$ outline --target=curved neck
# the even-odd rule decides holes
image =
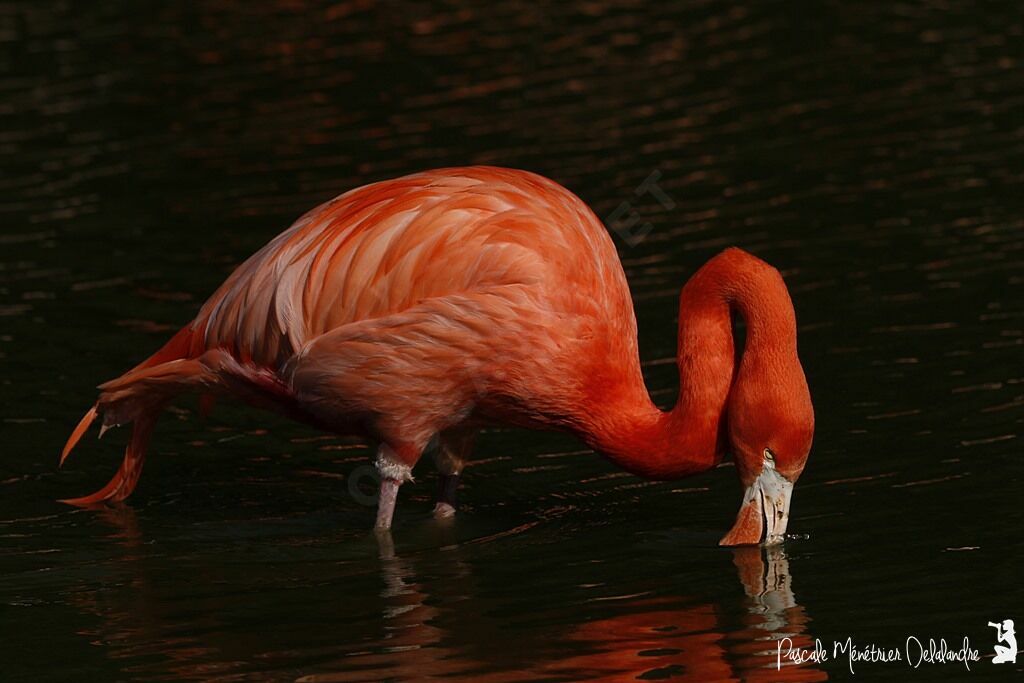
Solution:
[[[653,404],[640,375],[638,358],[633,372],[624,372],[621,381],[609,391],[606,381],[603,400],[596,401],[580,435],[588,444],[627,471],[649,479],[674,479],[709,469],[721,461],[725,450],[726,403],[737,373],[731,314],[734,310],[744,318],[747,326],[747,337],[741,365],[759,365],[796,352],[795,318],[790,298],[778,271],[740,249],[727,249],[704,265],[686,284],[680,298],[677,364],[679,371],[680,391],[675,407],[666,413]]]

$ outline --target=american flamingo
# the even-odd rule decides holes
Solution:
[[[157,416],[172,397],[186,390],[231,395],[329,431],[366,437],[379,445],[375,462],[381,477],[376,528],[390,528],[398,489],[436,435],[436,464],[442,477],[436,515],[452,515],[456,487],[478,426],[496,423],[570,432],[625,470],[648,479],[668,480],[698,473],[718,464],[730,445],[745,493],[737,520],[721,544],[778,543],[786,529],[793,484],[804,468],[812,440],[813,412],[805,377],[797,355],[795,314],[786,286],[775,268],[734,247],[709,260],[686,284],[680,297],[678,343],[679,395],[675,408],[662,412],[651,400],[641,375],[635,318],[626,278],[609,234],[582,200],[551,180],[523,171],[485,166],[428,171],[359,187],[313,209],[236,269],[186,326],[152,356],[119,378],[100,385],[99,399],[78,424],[63,449],[61,464],[98,415],[103,427],[134,424],[121,467],[109,484],[92,495],[63,501],[82,506],[125,499],[135,487]],[[730,311],[745,317],[748,338],[737,368]]]

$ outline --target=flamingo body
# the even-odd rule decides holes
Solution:
[[[590,358],[598,367],[637,369],[622,359],[637,357],[636,328],[627,284],[609,235],[587,206],[561,186],[532,174],[490,167],[433,171],[359,188],[315,209],[240,267],[203,307],[193,324],[192,356],[211,349],[225,349],[243,363],[271,370],[294,394],[296,405],[319,423],[376,437],[413,461],[432,435],[473,418],[492,418],[537,427],[562,426],[579,411],[585,376],[567,384],[566,366]]]
[[[134,487],[156,415],[171,397],[185,390],[230,394],[334,432],[364,436],[383,444],[378,466],[396,491],[435,434],[443,437],[438,464],[448,476],[460,473],[476,426],[494,422],[573,432],[626,468],[648,477],[669,478],[703,470],[722,459],[724,419],[735,369],[728,302],[744,298],[729,288],[739,266],[755,288],[770,280],[769,305],[793,310],[776,271],[741,251],[726,252],[681,302],[680,369],[697,381],[683,387],[677,409],[666,414],[652,405],[640,372],[635,318],[626,279],[607,231],[583,202],[559,184],[527,172],[485,166],[430,171],[357,188],[312,210],[240,266],[167,345],[132,371],[102,386],[98,403],[84,418],[65,447],[64,458],[97,415],[105,425],[136,423],[122,469],[106,489],[69,503],[86,504],[125,498]],[[693,323],[684,330],[683,314]]]

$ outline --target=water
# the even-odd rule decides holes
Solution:
[[[852,678],[844,659],[774,670],[778,637],[807,646],[816,638],[902,648],[909,635],[959,646],[966,634],[984,659],[971,665],[857,663],[857,680],[993,680],[1020,673],[1021,665],[992,666],[993,620],[1024,617],[1020,578],[1024,306],[1024,118],[1024,19],[1013,5],[945,2],[742,6],[716,0],[668,6],[597,2],[541,10],[512,3],[208,2],[191,8],[45,1],[0,5],[0,403],[0,617],[4,680],[363,680],[462,677],[474,680],[578,679],[813,680]],[[114,473],[125,435],[87,440],[63,472],[56,469],[59,448],[101,383],[145,357],[188,319],[231,269],[306,209],[355,185],[428,167],[490,162],[538,171],[566,184],[612,224],[635,296],[648,386],[663,405],[674,399],[675,313],[679,288],[698,266],[726,245],[739,244],[782,268],[797,304],[802,355],[817,409],[817,443],[795,494],[790,538],[779,551],[719,549],[741,496],[731,467],[675,483],[650,484],[618,472],[568,437],[500,430],[483,433],[462,494],[464,509],[450,526],[429,519],[435,477],[428,463],[401,495],[392,542],[368,534],[374,511],[357,501],[365,449],[268,415],[224,404],[204,423],[185,400],[162,420],[141,484],[128,505],[101,513],[60,507],[54,499],[91,492]],[[635,191],[653,175],[664,196]]]

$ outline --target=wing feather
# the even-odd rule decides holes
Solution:
[[[345,325],[401,312],[431,297],[443,297],[506,284],[544,285],[550,299],[563,293],[600,299],[587,304],[586,308],[619,307],[631,312],[628,290],[611,240],[601,223],[580,200],[556,183],[526,172],[483,167],[429,171],[357,188],[308,212],[237,269],[203,307],[194,328],[203,331],[202,346],[228,348],[240,358],[277,368],[316,337]]]

